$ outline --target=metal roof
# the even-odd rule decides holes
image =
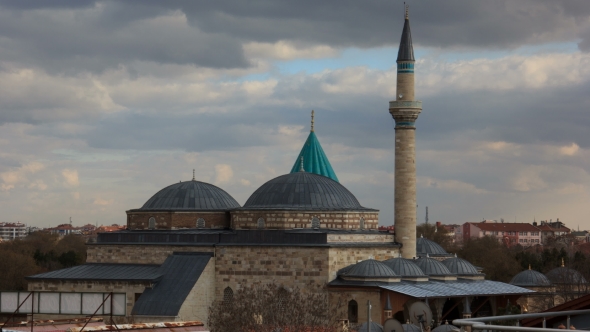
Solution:
[[[27,280],[85,280],[138,281],[157,281],[162,275],[159,271],[159,265],[137,264],[116,264],[94,263],[85,264],[26,277]]]
[[[450,332],[455,331],[460,329],[454,325],[448,324],[448,321],[444,323],[446,324],[442,324],[432,330],[432,332]]]
[[[562,266],[553,269],[546,274],[547,278],[553,283],[558,284],[588,284],[587,280],[583,277],[581,273],[573,269],[566,267]]]
[[[486,280],[457,280],[459,281],[446,282],[432,281],[421,283],[402,282],[379,286],[380,288],[403,294],[417,298],[425,298],[456,297],[465,296],[488,295],[500,295],[519,294],[534,293],[534,291],[501,282]]]
[[[235,199],[222,189],[211,184],[193,180],[173,184],[162,189],[150,198],[139,210],[205,210],[222,211],[241,207]]]
[[[213,255],[212,253],[190,253],[175,253],[169,256],[166,260],[160,267],[159,272],[164,275],[158,283],[152,288],[147,288],[135,304],[132,311],[132,315],[169,316],[177,316],[182,305]]]
[[[370,331],[373,332],[383,332],[383,327],[377,323],[376,323],[373,321],[371,321],[370,324]],[[364,323],[359,326],[358,331],[359,332],[365,332],[369,331],[367,324],[367,322]]]
[[[416,254],[420,257],[428,255],[431,256],[449,256],[451,255],[447,252],[437,243],[421,236],[420,238],[417,238],[416,245]]]
[[[409,20],[406,16],[404,23],[398,54],[397,61],[415,61],[411,34]]]
[[[265,183],[254,192],[243,206],[242,210],[263,209],[294,210],[350,210],[354,211],[363,210],[378,211],[363,207],[352,193],[339,183],[329,178],[324,176],[306,172],[296,172],[277,177]]]
[[[529,269],[521,272],[514,276],[510,282],[510,284],[518,286],[528,287],[543,286],[549,286],[551,283],[549,279],[543,274],[537,271]]]
[[[456,257],[452,257],[454,258],[449,258],[442,261],[443,264],[448,268],[451,273],[459,275],[481,275],[476,268],[476,267],[469,262],[463,259]]]
[[[368,259],[352,265],[350,268],[345,268],[338,271],[343,275],[350,277],[375,277],[373,278],[383,277],[388,278],[397,276],[391,268],[385,264],[379,261],[372,259]]]
[[[384,264],[388,266],[398,275],[402,277],[422,277],[426,276],[419,266],[415,264],[415,262],[411,260],[399,257],[400,258],[393,258],[383,261]]]
[[[445,265],[439,261],[432,258],[426,257],[421,257],[415,261],[417,266],[427,275],[432,276],[453,275]]]
[[[333,169],[316,136],[314,131],[311,131],[305,143],[292,168],[290,173],[300,172],[302,165],[305,172],[321,175],[328,177],[337,182],[339,181]]]
[[[404,332],[420,332],[422,331],[421,328],[413,324],[402,324],[402,326],[404,330]]]

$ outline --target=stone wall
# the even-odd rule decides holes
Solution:
[[[198,211],[192,211],[188,212],[178,211],[142,211],[132,210],[127,212],[127,225],[128,229],[137,230],[148,229],[148,220],[153,216],[156,220],[156,229],[194,228],[197,228],[197,221],[200,217],[205,220],[205,228],[221,229],[229,227],[230,217],[229,212],[217,211],[218,212]]]
[[[226,246],[217,248],[216,269],[216,295],[218,300],[222,299],[223,291],[226,287],[230,287],[234,292],[245,286],[260,285],[273,283],[291,288],[297,287],[301,289],[311,286],[323,286],[329,279],[328,262],[328,248],[322,247],[288,247],[252,246]]]
[[[395,191],[394,195],[395,215],[395,229],[396,241],[402,243],[404,247],[402,251],[404,258],[411,259],[416,256],[416,176],[415,153],[415,129],[399,128],[396,127],[395,136],[396,141],[395,146]]]
[[[231,212],[231,227],[234,229],[254,229],[258,228],[258,221],[261,217],[264,221],[264,228],[269,229],[311,228],[311,224],[312,218],[317,217],[320,221],[320,228],[345,229],[361,229],[361,217],[364,221],[364,229],[378,229],[378,212],[374,211],[369,211],[365,212],[361,211],[334,211],[330,212],[322,211],[301,211],[241,210]]]
[[[208,314],[208,310],[210,306],[215,298],[215,258],[211,258],[209,262],[201,274],[198,280],[180,308],[179,313],[179,321],[192,321],[196,320],[207,324]]]
[[[133,307],[135,303],[136,293],[138,296],[143,293],[145,288],[151,286],[151,282],[126,282],[118,281],[114,282],[104,281],[96,282],[98,281],[28,281],[28,291],[68,292],[105,292],[126,293],[126,316],[113,316],[113,319],[118,323],[138,322],[132,318],[131,313]],[[35,315],[35,319],[55,319],[55,314],[49,314],[47,315]],[[59,315],[59,318],[78,317],[81,315]],[[98,316],[107,318],[107,316]]]
[[[337,271],[345,267],[370,258],[382,261],[399,256],[399,248],[395,246],[390,247],[335,247],[329,248],[328,256],[329,262],[328,264],[329,268],[329,281],[334,280],[336,277]]]
[[[327,234],[327,242],[330,243],[389,243],[393,244],[394,240],[394,235],[387,233],[375,233],[371,234]]]
[[[150,245],[140,244],[134,245],[112,244],[105,245],[99,244],[88,244],[87,251],[87,263],[115,263],[138,264],[162,264],[166,259],[170,255],[174,252],[214,252],[214,247],[210,246],[191,246],[181,245],[177,246],[169,245]]]

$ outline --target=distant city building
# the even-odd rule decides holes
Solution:
[[[45,229],[48,231],[52,234],[56,234],[60,236],[63,236],[71,234],[81,234],[81,227],[74,227],[73,225],[69,224],[61,224],[56,227]]]
[[[490,236],[495,237],[500,241],[508,246],[518,245],[529,246],[538,244],[542,244],[541,237],[541,230],[532,224],[524,223],[509,223],[486,220],[479,222],[468,222],[463,225],[463,240],[474,238],[481,238],[485,236]]]
[[[8,223],[2,222],[0,225],[0,239],[3,241],[12,240],[25,237],[28,234],[26,224],[18,222],[16,223]]]
[[[442,222],[438,221],[437,220],[436,225],[437,229],[442,228],[447,231],[447,235],[452,238],[451,242],[454,243],[462,243],[463,241],[462,225],[454,224],[442,224]]]
[[[545,243],[551,238],[553,238],[568,235],[571,233],[571,230],[562,222],[558,218],[554,223],[551,219],[549,222],[545,221],[540,221],[540,224],[533,223],[541,232],[541,243]]]

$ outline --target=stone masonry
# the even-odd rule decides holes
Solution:
[[[233,229],[254,229],[258,228],[258,221],[261,217],[264,221],[264,228],[269,229],[311,228],[311,224],[312,218],[317,217],[320,222],[320,228],[345,229],[361,229],[361,217],[364,222],[364,229],[378,229],[378,212],[373,211],[369,212],[345,211],[296,211],[274,210],[240,210],[231,212]]]
[[[133,230],[139,230],[148,229],[148,222],[151,217],[156,218],[156,229],[197,228],[197,219],[202,218],[205,222],[205,228],[221,229],[229,227],[229,223],[230,219],[229,212],[221,211],[212,212],[208,211],[192,211],[188,212],[180,211],[144,211],[132,210],[127,212],[127,228]]]

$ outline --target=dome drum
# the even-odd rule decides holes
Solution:
[[[378,212],[372,211],[302,211],[268,210],[248,210],[243,208],[231,212],[232,216],[231,227],[235,229],[253,229],[257,228],[257,221],[261,218],[265,220],[265,229],[313,229],[317,228],[324,229],[359,230],[376,231],[378,227]],[[361,229],[361,220],[364,220],[364,227]]]

